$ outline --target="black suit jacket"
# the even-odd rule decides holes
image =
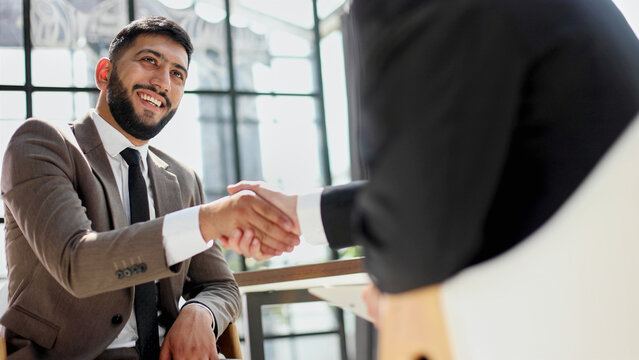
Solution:
[[[468,266],[504,252],[539,227],[567,199],[639,110],[639,46],[637,38],[611,0],[462,0],[400,1],[357,0],[352,8],[362,65],[360,81],[363,155],[370,165],[370,180],[367,185],[357,184],[325,189],[322,200],[323,221],[330,245],[340,247],[355,243],[364,245],[368,269],[382,291],[397,292],[442,281]]]

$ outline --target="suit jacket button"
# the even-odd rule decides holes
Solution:
[[[118,314],[117,314],[113,316],[111,320],[112,324],[117,325],[121,324],[123,322],[123,318],[122,315]]]
[[[144,273],[147,269],[147,265],[144,263],[138,264],[139,266],[139,268],[140,272]]]
[[[118,271],[115,272],[115,274],[117,278],[117,279],[121,279],[125,276],[124,275],[123,271],[118,270]]]
[[[123,273],[125,277],[130,277],[132,274],[131,270],[128,268],[127,268],[123,270]]]

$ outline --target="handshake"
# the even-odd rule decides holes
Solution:
[[[251,257],[261,261],[283,253],[292,251],[300,242],[299,238],[301,231],[297,214],[297,195],[289,195],[273,189],[263,182],[253,181],[242,181],[233,185],[229,185],[227,189],[230,195],[212,202],[202,205],[199,214],[200,230],[205,241],[218,238],[225,248],[233,250],[247,257]]]
[[[298,196],[283,193],[272,188],[264,182],[254,181],[242,181],[234,185],[230,185],[226,188],[231,195],[202,206],[200,212],[200,226],[204,239],[219,238],[223,246],[247,257],[251,257],[261,261],[281,254],[285,251],[290,252],[300,243],[299,237],[301,232],[297,211],[297,202]],[[383,294],[375,285],[369,284],[362,293],[362,297],[367,306],[368,313],[376,327],[379,323]],[[212,232],[206,233],[202,228]]]

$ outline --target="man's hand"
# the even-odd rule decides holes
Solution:
[[[365,302],[367,306],[367,312],[373,321],[373,324],[377,327],[379,327],[380,321],[380,303],[382,299],[382,294],[380,290],[374,285],[370,284],[363,289],[362,293],[362,297]]]
[[[216,348],[216,339],[211,325],[212,321],[210,313],[205,309],[196,305],[188,305],[181,310],[176,320],[165,337],[160,353],[159,360],[199,359],[216,360],[220,360]]]
[[[243,232],[241,229],[236,229],[230,237],[221,236],[219,239],[224,248],[232,250],[247,257],[253,258],[258,261],[264,261],[276,255],[281,255],[281,252],[271,248],[267,245],[262,244],[259,239],[255,238],[252,230],[250,229]],[[264,247],[265,251],[262,250]]]
[[[245,191],[252,191],[262,198],[282,211],[286,216],[294,222],[293,230],[298,236],[301,232],[299,222],[297,215],[297,195],[289,195],[277,190],[265,183],[260,181],[242,181],[236,184],[227,186],[227,189],[230,194],[236,194]],[[259,261],[265,260],[275,255],[280,255],[281,251],[270,244],[263,241],[256,237],[252,237],[249,229],[238,228],[229,237],[221,237],[220,241],[225,248],[230,249],[247,257],[251,257]]]
[[[301,233],[299,222],[297,215],[297,195],[291,195],[284,193],[261,181],[241,181],[235,184],[227,186],[227,191],[231,194],[235,194],[242,191],[249,190],[253,192],[278,208],[294,222],[294,229],[297,234]]]
[[[252,232],[253,237],[265,245],[261,250],[264,254],[272,256],[280,254],[284,251],[292,251],[295,245],[299,245],[299,228],[293,220],[283,212],[251,191],[245,190],[239,190],[231,195],[201,206],[199,216],[200,230],[205,240],[218,238],[225,239],[229,237],[236,239],[238,233],[234,230],[241,229],[241,233]],[[243,245],[244,250],[247,245]]]

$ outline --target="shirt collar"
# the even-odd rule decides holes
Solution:
[[[138,150],[140,154],[142,162],[144,168],[147,168],[148,143],[141,146],[134,146],[125,136],[112,126],[105,120],[93,109],[90,113],[107,154],[111,157],[121,159],[120,152],[128,147]]]

